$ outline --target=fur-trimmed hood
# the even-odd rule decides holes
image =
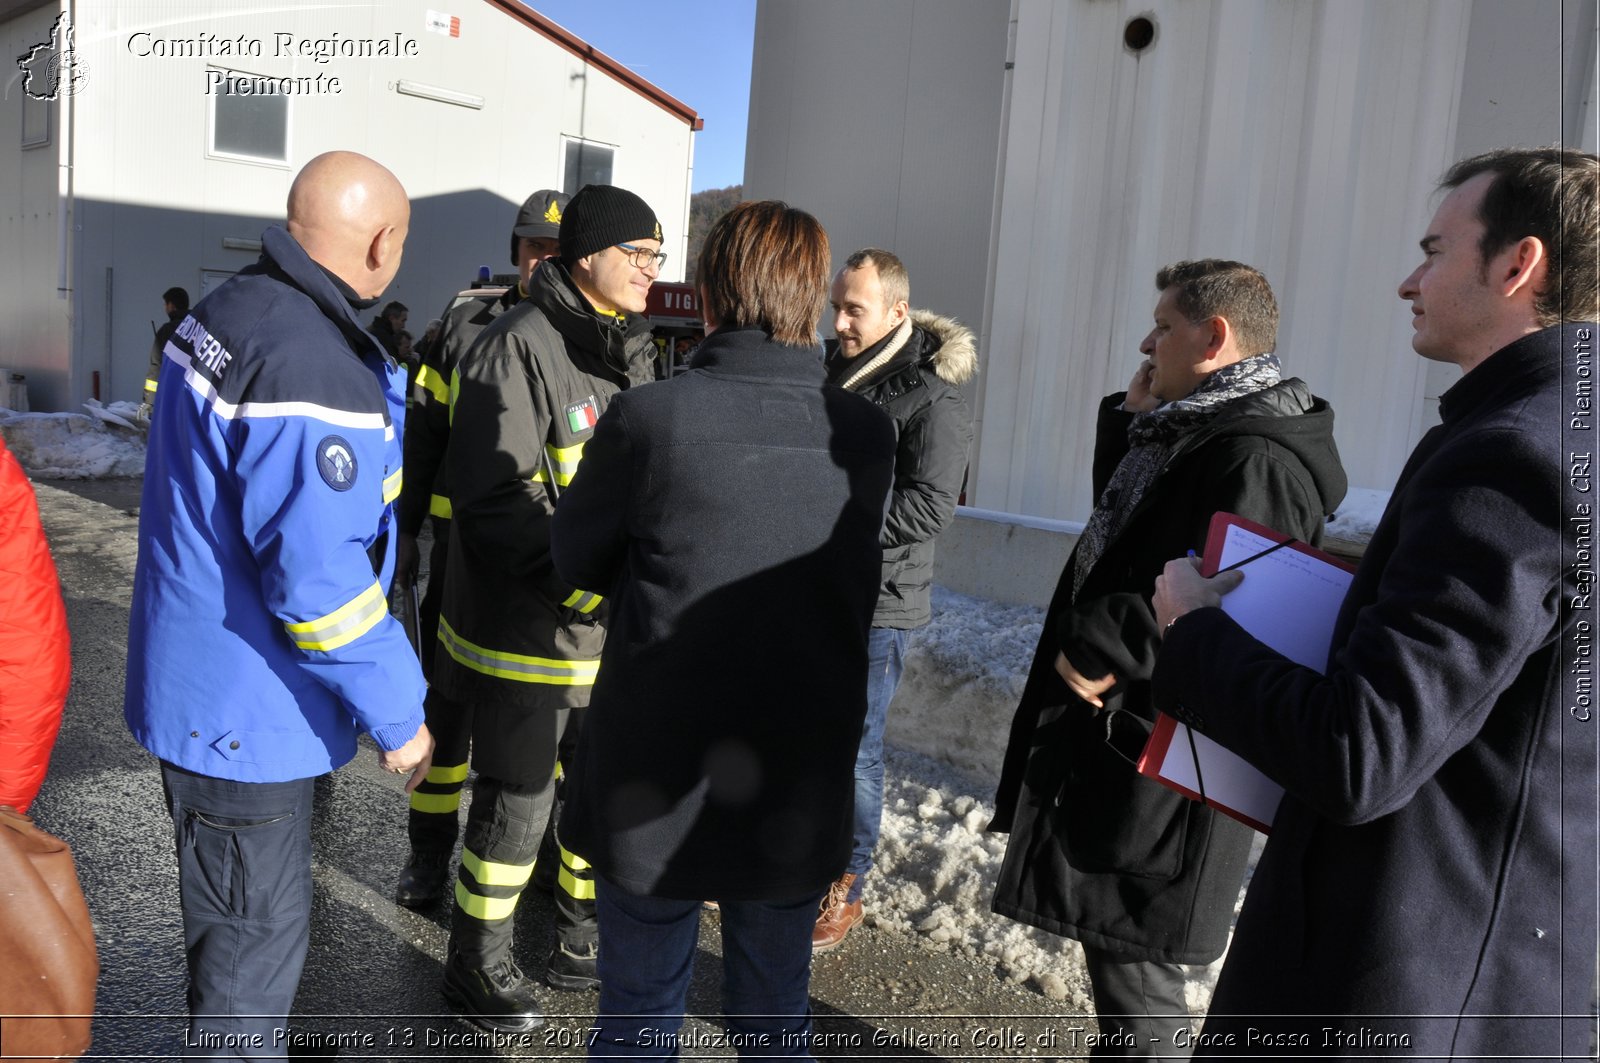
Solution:
[[[928,358],[939,378],[952,385],[962,385],[976,374],[978,367],[976,340],[972,331],[956,319],[921,309],[912,309],[911,322],[935,339],[938,345]]]

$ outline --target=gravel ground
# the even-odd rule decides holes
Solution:
[[[38,495],[61,575],[74,639],[74,684],[49,779],[33,809],[39,823],[72,843],[97,930],[102,968],[94,1058],[172,1058],[182,1045],[184,969],[170,823],[163,812],[157,764],[129,737],[120,712],[135,541],[138,480],[40,482]],[[406,852],[405,805],[397,779],[380,771],[370,750],[320,784],[315,839],[316,902],[311,951],[295,1008],[300,1027],[343,1043],[344,1058],[567,1058],[580,1055],[595,996],[546,990],[541,998],[550,1022],[533,1036],[494,1040],[444,1013],[436,992],[447,936],[447,908],[415,913],[394,904],[389,891]],[[1065,1001],[1049,999],[1031,983],[1013,984],[995,964],[960,954],[925,936],[868,920],[838,950],[815,958],[812,988],[818,1035],[816,1058],[1078,1059],[1094,1030],[1075,985]],[[683,1049],[684,1058],[732,1058],[720,1027],[717,916],[706,914]],[[551,901],[528,894],[519,909],[518,962],[537,973],[551,944]]]

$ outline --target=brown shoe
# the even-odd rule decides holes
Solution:
[[[847,873],[830,887],[822,902],[818,919],[814,928],[812,942],[814,952],[828,951],[841,944],[851,929],[861,922],[864,916],[863,903],[859,900],[847,904],[846,898],[857,876],[852,873]]]

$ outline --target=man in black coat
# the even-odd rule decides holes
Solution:
[[[1202,550],[1213,513],[1233,512],[1305,541],[1319,542],[1325,517],[1343,498],[1347,482],[1332,438],[1333,412],[1298,379],[1282,379],[1275,348],[1278,312],[1269,284],[1259,272],[1240,263],[1214,259],[1179,263],[1157,272],[1155,326],[1139,348],[1146,357],[1126,391],[1102,402],[1093,470],[1098,504],[1061,577],[1012,729],[991,829],[1011,831],[993,906],[1000,913],[1082,943],[1101,1024],[1092,1056],[1171,1055],[1176,1031],[1187,1028],[1183,965],[1209,963],[1222,953],[1252,837],[1250,829],[1139,775],[1133,766],[1155,721],[1149,682],[1161,636],[1148,599],[1163,562],[1175,552]]]
[[[827,237],[814,218],[783,203],[742,203],[712,226],[699,259],[696,277],[709,334],[687,371],[661,383],[616,394],[596,425],[582,464],[553,516],[551,550],[561,579],[608,594],[611,621],[560,827],[561,838],[594,866],[600,929],[600,1000],[591,1054],[675,1060],[703,898],[721,902],[725,1008],[742,1055],[808,1055],[810,938],[823,890],[841,873],[850,849],[854,756],[866,705],[867,640],[880,569],[879,535],[894,461],[894,425],[866,399],[827,385],[813,326],[823,306],[828,270]]]
[[[408,315],[408,306],[397,301],[391,301],[384,306],[379,316],[375,317],[369,330],[377,339],[391,358],[403,364],[399,348],[399,333],[404,330]]]
[[[1231,573],[1206,582],[1184,561],[1168,563],[1154,598],[1165,638],[1154,677],[1155,700],[1254,764],[1287,790],[1248,893],[1205,1029],[1206,1054],[1278,1052],[1328,1057],[1579,1058],[1592,1051],[1597,901],[1597,745],[1593,703],[1593,374],[1600,224],[1596,156],[1552,148],[1495,152],[1459,161],[1444,178],[1446,194],[1421,242],[1425,260],[1399,287],[1413,314],[1413,349],[1426,358],[1458,364],[1465,374],[1440,400],[1441,424],[1424,436],[1404,468],[1339,613],[1326,676],[1295,665],[1250,637],[1215,605],[1240,579]]]
[[[174,286],[163,292],[163,307],[168,319],[156,330],[151,350],[149,371],[144,386],[143,398],[144,404],[153,408],[157,391],[157,385],[166,344],[171,338],[178,325],[187,314],[190,306],[190,297],[185,288]]]
[[[977,351],[971,331],[953,319],[909,307],[909,278],[901,259],[886,250],[870,248],[850,254],[829,291],[837,339],[826,346],[829,381],[870,399],[894,419],[897,442],[894,482],[881,542],[884,549],[882,579],[869,642],[868,707],[856,759],[855,823],[851,857],[843,874],[824,899],[813,936],[813,948],[820,952],[836,947],[863,917],[862,890],[880,833],[884,782],[882,751],[888,708],[901,678],[909,631],[929,624],[935,539],[951,523],[965,476],[972,433],[970,416],[959,387],[977,371]]]

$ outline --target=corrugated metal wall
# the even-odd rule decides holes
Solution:
[[[871,245],[893,250],[908,264],[914,305],[955,316],[976,329],[981,321],[999,145],[1007,18],[1006,3],[989,0],[761,0],[758,10],[745,174],[745,198],[779,198],[815,214],[828,230],[836,267],[854,250]]]
[[[1268,274],[1283,310],[1278,349],[1286,367],[1335,404],[1338,438],[1354,483],[1387,486],[1419,432],[1426,366],[1409,351],[1409,314],[1393,290],[1411,267],[1429,210],[1430,185],[1452,156],[1459,82],[1470,8],[1452,0],[1395,4],[1377,0],[1159,0],[1155,3],[1096,0],[1018,0],[1016,57],[988,359],[974,500],[985,508],[1076,519],[1089,512],[1094,412],[1102,396],[1127,386],[1156,299],[1153,278],[1160,265],[1191,257],[1227,257],[1249,262]],[[1154,43],[1137,53],[1122,42],[1127,21],[1142,14],[1155,23]]]
[[[1459,376],[1412,353],[1410,314],[1394,290],[1415,265],[1437,178],[1455,158],[1491,147],[1569,142],[1595,150],[1595,2],[1586,0],[1012,0],[1009,54],[999,56],[1001,4],[940,0],[759,0],[746,189],[815,206],[840,245],[884,240],[911,263],[914,290],[965,308],[984,287],[983,369],[972,397],[981,422],[967,500],[985,508],[1069,520],[1089,514],[1094,411],[1103,395],[1126,387],[1151,318],[1156,269],[1179,258],[1236,257],[1264,269],[1284,310],[1278,348],[1287,368],[1335,404],[1338,440],[1354,485],[1386,489],[1436,412],[1437,396]],[[940,123],[909,102],[928,92],[922,55],[962,55],[941,69],[963,98]],[[1155,23],[1154,42],[1138,52],[1124,44],[1125,27],[1139,16]],[[986,146],[993,145],[999,182],[987,177]],[[941,168],[919,185],[904,175]]]

